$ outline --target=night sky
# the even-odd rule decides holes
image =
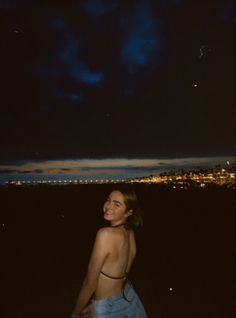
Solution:
[[[235,27],[234,2],[230,0],[213,1],[185,0],[147,0],[143,1],[113,0],[56,1],[0,0],[1,60],[1,93],[0,97],[1,113],[0,117],[1,123],[0,163],[5,165],[19,162],[52,160],[118,158],[172,158],[226,156],[234,155],[234,133],[235,75],[234,64],[235,44],[234,39]]]

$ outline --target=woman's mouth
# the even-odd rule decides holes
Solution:
[[[108,216],[112,215],[112,212],[111,211],[107,211],[107,209],[104,213],[104,215],[108,215]]]

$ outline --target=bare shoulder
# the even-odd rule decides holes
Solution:
[[[110,227],[102,227],[104,228],[100,228],[97,232],[95,241],[95,245],[100,247],[101,248],[110,250],[113,245],[114,240],[113,237],[112,232]]]
[[[111,230],[113,230],[109,227],[103,227],[101,228],[97,231],[97,233],[96,238],[99,239],[108,239],[106,238],[112,234],[112,232]]]

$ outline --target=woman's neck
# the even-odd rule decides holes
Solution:
[[[111,223],[111,227],[115,228],[113,227],[119,227],[125,225],[125,223],[118,223],[120,224],[112,225]]]

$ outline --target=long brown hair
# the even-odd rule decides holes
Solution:
[[[142,212],[138,202],[137,196],[134,190],[131,186],[127,185],[120,185],[122,186],[118,186],[115,190],[119,191],[123,195],[124,199],[124,202],[128,211],[132,210],[132,214],[128,216],[125,226],[127,229],[142,226],[143,224]]]

